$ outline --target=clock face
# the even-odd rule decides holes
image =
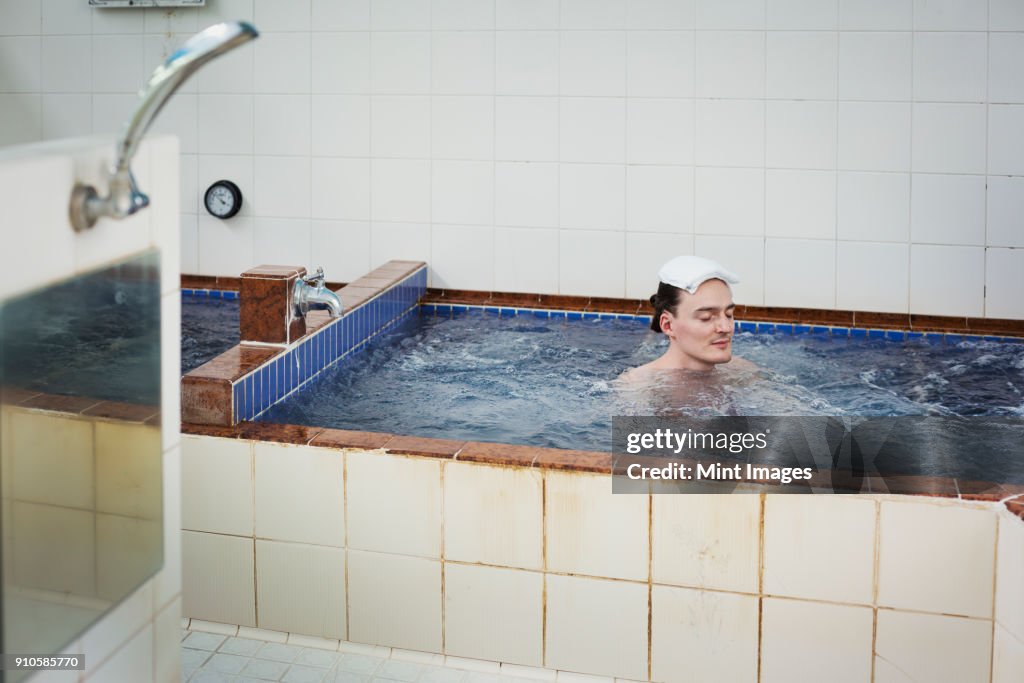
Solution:
[[[237,185],[229,181],[223,180],[213,183],[207,190],[204,199],[204,203],[207,210],[211,215],[223,219],[229,218],[237,214],[241,207],[242,201],[241,193]]]

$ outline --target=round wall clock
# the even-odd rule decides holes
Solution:
[[[237,185],[227,180],[220,180],[209,186],[204,197],[204,206],[210,214],[221,219],[230,218],[238,213],[241,208],[243,200],[241,192]]]

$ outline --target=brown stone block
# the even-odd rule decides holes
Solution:
[[[384,433],[335,429],[323,429],[309,444],[313,446],[333,448],[352,448],[372,450],[381,448],[393,438],[392,434]]]
[[[911,314],[910,319],[910,325],[912,330],[917,331],[932,331],[962,333],[968,333],[967,321],[967,317],[955,317]]]
[[[182,380],[181,403],[182,422],[227,426],[232,426],[232,386],[230,381],[223,379],[214,379],[187,375]]]
[[[459,461],[473,462],[496,465],[503,465],[525,467],[531,467],[542,449],[532,446],[482,442],[470,442],[465,445],[455,459]]]
[[[967,318],[967,325],[970,333],[987,335],[1002,336],[1012,336],[1019,337],[1024,336],[1024,320],[997,319],[977,318]]]
[[[614,458],[611,453],[547,448],[539,448],[533,463],[535,467],[557,470],[595,472],[611,474]]]
[[[316,436],[322,432],[324,428],[299,425],[256,422],[247,422],[240,425],[240,438],[252,440],[303,445],[309,444]]]
[[[393,436],[383,447],[391,453],[444,458],[450,458],[460,451],[464,445],[463,441],[410,436]]]
[[[854,326],[860,328],[889,329],[909,330],[910,326],[910,314],[881,313],[877,312],[854,312]]]
[[[122,421],[144,423],[155,415],[159,415],[159,407],[111,401],[103,401],[82,411],[82,415],[106,418]]]
[[[39,394],[20,402],[22,407],[65,413],[78,414],[102,401],[92,397],[49,394]]]
[[[237,345],[227,351],[186,374],[184,378],[202,378],[226,381],[230,383],[244,376],[284,351],[279,348]]]

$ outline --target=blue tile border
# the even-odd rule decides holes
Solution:
[[[183,288],[180,290],[183,297],[204,298],[210,298],[230,300],[237,300],[239,296],[238,291],[232,290],[206,289],[197,289]]]
[[[418,301],[426,293],[427,267],[423,266],[369,300],[350,310],[346,310],[340,318],[334,319],[288,348],[266,364],[234,382],[232,388],[232,414],[234,423],[255,419],[278,402],[316,378],[322,372],[345,358],[362,350],[373,337],[392,328],[417,312]],[[184,296],[206,296],[194,293],[208,290],[182,290]]]

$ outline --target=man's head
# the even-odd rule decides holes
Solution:
[[[651,325],[654,331],[663,332],[683,355],[684,362],[689,369],[710,370],[714,365],[729,362],[732,356],[733,312],[735,307],[729,285],[721,279],[713,278],[702,282],[693,294],[663,282],[659,286],[658,293],[651,297],[651,302],[655,309]]]
[[[716,364],[728,362],[731,358],[731,344],[734,306],[730,285],[739,282],[738,277],[713,260],[688,255],[674,258],[662,266],[658,274],[660,282],[657,294],[650,298],[655,310],[650,328],[665,333],[682,356],[682,362],[691,369],[710,370]]]

